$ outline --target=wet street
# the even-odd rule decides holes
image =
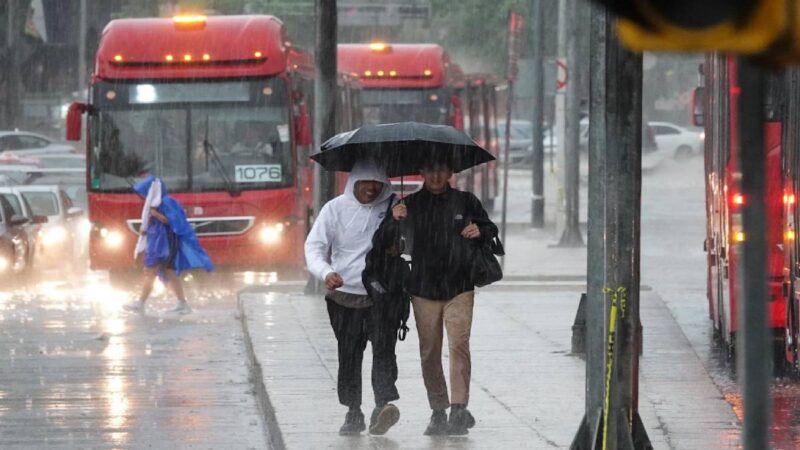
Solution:
[[[159,296],[153,300],[144,316],[122,313],[121,305],[129,298],[127,294],[111,289],[100,273],[72,284],[64,282],[41,283],[32,288],[0,292],[0,448],[265,448],[265,436],[252,392],[242,342],[242,332],[229,291],[198,291],[190,288],[190,300],[196,311],[188,316],[174,316],[167,312],[173,301]]]
[[[173,306],[171,296],[158,288],[144,316],[126,313],[120,308],[132,295],[110,288],[105,274],[98,271],[68,282],[64,277],[0,291],[0,448],[183,448],[266,448],[269,442],[248,367],[248,355],[236,300],[237,288],[247,284],[267,284],[276,280],[265,275],[241,274],[227,290],[189,283],[188,293],[195,313],[179,317],[166,312]],[[702,377],[713,382],[712,392],[742,421],[741,398],[729,363],[711,339],[705,294],[704,225],[702,159],[668,161],[643,179],[642,256],[642,281],[661,300],[687,340],[686,348],[701,362]],[[525,231],[521,222],[528,214],[518,212],[527,206],[528,173],[516,169],[511,175],[510,208],[517,209],[516,224],[509,230],[506,286],[483,294],[489,303],[515,305],[528,288],[537,302],[563,302],[567,309],[558,315],[570,323],[577,294],[557,292],[577,292],[585,269],[585,250],[551,248],[551,231]],[[660,420],[703,421],[703,417],[687,416],[665,403],[671,394],[652,372],[642,377],[641,409],[651,412],[643,418],[652,438],[670,448],[697,448]],[[517,420],[549,439],[547,447],[565,447],[578,419],[580,404],[573,405],[574,411],[544,411],[544,405],[553,405],[547,391],[532,391],[535,409],[522,402]],[[773,449],[794,449],[800,445],[800,383],[792,378],[776,379],[773,388]],[[281,349],[294,326],[289,324],[249,331],[282,356],[264,364],[264,380],[294,380],[290,346]],[[482,447],[493,435],[490,400],[476,400],[484,430],[477,427],[469,441],[450,441],[453,447]],[[332,401],[314,441],[337,446],[354,444],[337,438],[338,406]],[[425,410],[404,418],[391,442],[399,446],[412,442],[424,445],[429,441],[401,437],[407,432],[416,433],[424,424]],[[503,358],[488,341],[480,343],[480,335],[491,336],[500,318],[493,318],[490,326],[476,329],[476,352]],[[553,334],[551,355],[564,354],[568,338],[568,324],[554,329],[549,315]],[[323,350],[334,343],[324,319],[312,327]],[[568,367],[580,377],[580,361],[554,358],[550,373]],[[416,368],[414,345],[398,347],[405,368]],[[732,424],[733,432],[721,435],[718,448],[735,448],[739,425]],[[403,387],[411,399],[421,395],[419,381],[412,375]],[[659,328],[645,324],[645,349],[652,348]],[[645,366],[661,370],[669,364],[644,354]],[[287,295],[302,292],[302,283],[289,283],[280,287]],[[298,426],[293,422],[282,438],[291,444]],[[499,385],[487,391],[501,399],[507,389]],[[492,367],[475,366],[476,382]],[[295,391],[288,391],[288,400],[296,407]],[[328,372],[336,368],[324,356]],[[659,354],[658,358],[669,358],[671,350]],[[278,304],[264,314],[277,314]],[[282,397],[271,399],[277,409]],[[508,436],[506,443],[523,442]],[[403,410],[418,406],[414,400]],[[331,393],[324,383],[320,392]],[[529,322],[524,330],[537,328]],[[379,445],[368,440],[358,444]],[[393,446],[381,441],[379,447]]]

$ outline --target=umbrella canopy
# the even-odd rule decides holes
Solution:
[[[335,135],[321,145],[321,151],[310,157],[329,171],[350,171],[357,160],[371,158],[386,168],[388,177],[416,175],[426,162],[448,162],[455,173],[495,159],[491,154],[481,147],[465,133],[450,126],[425,124],[413,122],[371,125]]]

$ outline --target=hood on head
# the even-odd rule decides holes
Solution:
[[[373,160],[359,160],[354,165],[350,173],[344,192],[345,195],[357,202],[354,193],[354,187],[356,182],[370,180],[378,181],[384,184],[384,188],[375,200],[368,205],[372,205],[380,203],[388,198],[392,194],[391,184],[384,169],[380,168]]]
[[[162,199],[167,196],[167,188],[164,182],[161,178],[154,176],[149,176],[144,179],[135,185],[134,184],[133,190],[143,198],[147,197],[148,192],[150,189],[150,187],[154,181],[159,180],[161,185],[161,197]]]

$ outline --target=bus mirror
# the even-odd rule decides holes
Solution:
[[[297,145],[302,146],[307,146],[312,145],[312,139],[309,115],[305,104],[301,104],[299,107],[298,113],[295,119],[295,128],[294,132]]]
[[[695,87],[692,98],[692,124],[699,127],[704,126],[704,115],[705,93],[704,87]]]
[[[69,141],[80,141],[82,132],[82,114],[87,110],[87,106],[85,103],[77,102],[72,102],[68,108],[66,120],[66,139]]]

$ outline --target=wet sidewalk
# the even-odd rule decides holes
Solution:
[[[336,345],[329,323],[323,298],[272,292],[263,287],[244,290],[238,296],[251,357],[262,374],[264,392],[259,397],[267,409],[271,437],[278,448],[405,448],[568,448],[584,411],[585,361],[570,354],[571,328],[580,291],[533,289],[522,292],[500,286],[477,295],[472,336],[473,373],[470,406],[478,422],[467,437],[428,437],[422,435],[430,414],[420,372],[417,335],[413,323],[407,340],[398,344],[399,380],[401,420],[384,436],[339,437],[337,433],[346,409],[338,404],[335,387],[337,368]],[[702,364],[659,297],[653,292],[643,292],[641,307],[645,336],[640,389],[640,412],[655,449],[710,449],[738,447],[739,431],[735,415],[705,371]],[[373,405],[369,379],[371,360],[369,346],[364,360],[364,413],[369,414]]]
[[[171,299],[154,298],[145,315],[123,313],[120,306],[129,296],[90,280],[83,286],[49,283],[34,289],[0,293],[0,449],[136,449],[147,448],[170,449],[260,449],[266,447],[265,429],[252,392],[242,332],[235,306],[235,291],[199,292],[189,290],[195,312],[184,317],[165,312],[174,305]]]

